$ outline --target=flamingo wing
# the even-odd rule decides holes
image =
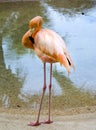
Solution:
[[[40,50],[45,54],[53,58],[58,62],[60,62],[61,66],[63,64],[69,73],[70,71],[70,67],[74,67],[72,60],[68,52],[65,44],[63,40],[58,34],[51,30],[47,29],[40,29],[42,30],[38,31],[34,38],[36,47],[37,48]]]

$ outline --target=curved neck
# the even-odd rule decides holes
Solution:
[[[32,34],[33,37],[35,37],[36,33],[41,30],[42,26],[41,22],[39,25],[37,22],[36,26],[37,25],[34,29],[34,30]]]
[[[33,38],[34,38],[37,32],[40,31],[41,27],[42,29],[42,21],[43,23],[42,17],[38,16],[34,18],[29,22],[29,25],[31,29],[31,33]]]
[[[39,26],[40,27],[37,26],[34,30],[32,34],[33,39],[34,38],[37,32],[40,31],[41,27]]]

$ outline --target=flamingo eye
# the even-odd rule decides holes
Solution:
[[[34,27],[30,29],[30,31],[32,34],[35,30],[35,27]]]

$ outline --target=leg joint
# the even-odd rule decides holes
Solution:
[[[47,90],[46,89],[46,85],[43,86],[43,91]]]

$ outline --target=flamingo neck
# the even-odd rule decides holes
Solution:
[[[33,32],[32,35],[33,39],[34,38],[38,31],[39,32],[41,29],[41,27],[36,27]]]

